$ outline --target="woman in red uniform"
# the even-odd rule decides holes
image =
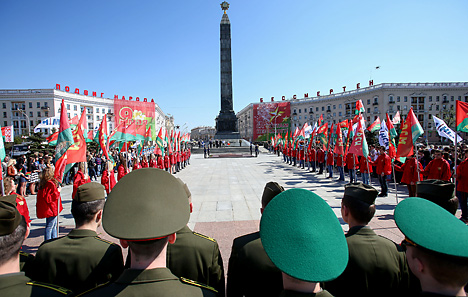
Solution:
[[[49,240],[58,236],[57,228],[58,220],[58,215],[63,209],[60,194],[61,188],[59,183],[54,177],[54,167],[46,167],[43,171],[39,186],[39,190],[37,195],[36,210],[37,218],[46,218],[45,236],[45,240]]]
[[[369,170],[372,171],[372,166],[368,164],[371,160],[369,156],[366,158],[363,156],[360,157],[359,166],[360,171],[363,179],[363,183],[369,185],[370,180],[369,179],[370,177],[369,172],[370,174]]]
[[[88,175],[84,173],[85,171],[85,162],[80,162],[78,166],[78,171],[75,175],[74,177],[73,186],[72,199],[74,199],[77,191],[78,187],[86,183],[90,182],[90,179]]]
[[[118,181],[124,176],[128,173],[127,163],[125,159],[122,155],[120,158],[120,165],[119,165],[117,170],[118,172],[117,181]]]
[[[165,170],[164,169],[164,161],[161,155],[158,154],[157,157],[157,168]]]
[[[148,168],[149,166],[147,159],[148,158],[144,155],[143,154],[141,164],[141,168]]]
[[[424,180],[422,175],[423,169],[422,164],[412,155],[408,156],[404,164],[400,166],[394,164],[395,171],[399,171],[404,173],[402,177],[401,182],[407,185],[409,194],[409,197],[416,197],[416,182]],[[418,170],[417,166],[419,166],[419,180],[418,177]]]
[[[29,210],[27,204],[26,199],[22,196],[16,193],[16,187],[17,187],[14,181],[14,178],[13,178],[9,176],[4,179],[4,191],[6,196],[11,195],[16,195],[16,200],[17,208],[19,212],[25,219],[29,227],[31,220],[29,214]]]
[[[137,157],[136,156],[133,160],[133,170],[136,170],[142,168],[141,164],[140,166],[139,158]]]

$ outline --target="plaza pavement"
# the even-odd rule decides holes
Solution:
[[[175,175],[186,182],[192,194],[193,212],[189,221],[189,225],[193,230],[214,238],[218,241],[226,268],[230,253],[232,241],[235,237],[258,230],[260,217],[261,197],[265,184],[270,181],[276,181],[286,189],[295,188],[303,188],[313,191],[327,201],[341,222],[344,232],[349,227],[341,220],[340,205],[345,183],[336,181],[338,174],[331,180],[326,178],[325,174],[320,175],[283,163],[282,158],[262,150],[258,157],[229,158],[204,158],[202,154],[194,154],[191,158],[191,164]],[[396,202],[394,183],[390,183],[388,197],[378,197],[376,201],[376,213],[370,224],[377,234],[384,236],[398,243],[402,240],[403,236],[395,225],[393,218],[393,212]],[[27,199],[32,221],[31,226],[31,234],[24,244],[23,250],[34,254],[43,239],[45,219],[35,219],[35,196],[30,195]],[[73,218],[70,212],[72,186],[65,186],[61,192],[64,209],[59,218],[60,234],[66,234],[74,225]],[[406,186],[398,185],[398,196],[400,200],[407,197]],[[102,237],[117,243],[119,241],[106,234],[101,227],[98,232]],[[380,190],[377,179],[372,179],[371,184]]]

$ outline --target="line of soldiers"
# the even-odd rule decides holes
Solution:
[[[234,239],[227,275],[227,296],[341,296],[352,294],[360,296],[402,296],[420,294],[437,294],[445,296],[464,296],[463,287],[468,283],[468,227],[441,206],[453,205],[455,189],[454,183],[437,180],[417,182],[416,193],[420,198],[408,198],[396,206],[395,215],[397,226],[406,237],[400,246],[378,235],[367,226],[375,212],[375,202],[378,192],[371,186],[360,183],[346,184],[341,207],[342,218],[350,227],[348,233],[344,235],[339,221],[331,208],[322,198],[310,191],[302,189],[285,189],[272,181],[266,185],[262,197],[260,231]],[[215,240],[193,232],[187,227],[191,210],[191,195],[185,183],[161,169],[147,168],[131,172],[121,179],[106,199],[103,186],[97,183],[88,183],[80,186],[72,203],[72,212],[77,226],[67,236],[44,242],[30,263],[20,252],[20,248],[29,231],[24,219],[16,209],[14,195],[0,199],[0,291],[4,296],[48,296],[77,294],[85,296],[224,296],[224,271],[218,245]],[[129,248],[129,256],[125,268],[120,246],[100,239],[95,229],[102,223],[106,233],[120,240],[121,247]],[[20,263],[23,259],[24,264],[20,273]]]

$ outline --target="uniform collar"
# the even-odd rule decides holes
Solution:
[[[95,237],[99,235],[95,232],[95,231],[87,229],[74,229],[70,231],[70,233],[66,236],[71,237]]]
[[[187,233],[193,233],[193,232],[187,225],[185,226],[180,230],[176,232],[178,233],[176,234]]]
[[[168,268],[157,268],[153,269],[149,269],[145,270],[137,269],[128,269],[124,270],[122,274],[115,282],[120,284],[143,283],[162,281],[173,280],[180,280],[176,276],[172,274]]]
[[[0,290],[9,287],[24,284],[31,280],[27,277],[26,277],[24,272],[19,272],[17,273],[12,273],[1,275],[0,276]]]
[[[370,227],[366,226],[355,226],[351,228],[350,228],[346,236],[350,236],[355,234],[362,235],[375,235],[375,233]]]

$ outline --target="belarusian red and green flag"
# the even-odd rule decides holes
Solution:
[[[381,126],[380,118],[378,116],[373,123],[366,129],[371,132],[371,133],[376,131],[380,130]]]
[[[407,157],[413,153],[413,147],[416,142],[417,138],[423,134],[424,132],[411,107],[405,122],[402,128],[402,133],[401,131],[400,138],[398,148],[397,157]]]
[[[396,158],[397,154],[397,149],[395,141],[395,139],[397,135],[397,133],[392,121],[390,119],[388,113],[386,115],[386,124],[389,136],[389,157],[392,159]]]
[[[341,129],[341,125],[337,125],[336,133],[337,137],[336,140],[336,144],[334,148],[334,153],[338,154],[339,155],[344,155],[344,151],[343,138]]]
[[[105,115],[102,120],[97,134],[98,136],[98,142],[101,149],[106,160],[110,160],[110,156],[108,153],[108,147],[107,118]]]
[[[328,139],[328,123],[326,123],[320,127],[319,128],[317,132],[317,136],[318,136],[320,141],[322,145],[323,150],[325,150],[327,149]]]
[[[348,151],[350,153],[352,153],[367,158],[369,154],[369,151],[363,128],[361,122],[359,122],[356,131],[356,135],[355,135],[352,143]]]
[[[457,100],[456,103],[456,131],[468,132],[468,103]]]
[[[65,107],[64,101],[62,98],[61,109],[60,123],[57,140],[57,144],[55,150],[55,168],[54,177],[57,181],[61,183],[67,162],[67,151],[70,146],[74,143],[73,137],[69,122],[68,123],[67,111]]]
[[[67,164],[82,162],[86,162],[86,151],[87,147],[86,143],[84,127],[86,127],[86,109],[84,109],[79,121],[75,129],[72,133],[74,142],[69,148],[67,152]],[[71,168],[71,166],[68,167]],[[68,169],[65,170],[68,171]]]
[[[356,100],[356,107],[355,114],[365,113],[365,109],[363,105],[362,100],[358,100],[357,102]]]

